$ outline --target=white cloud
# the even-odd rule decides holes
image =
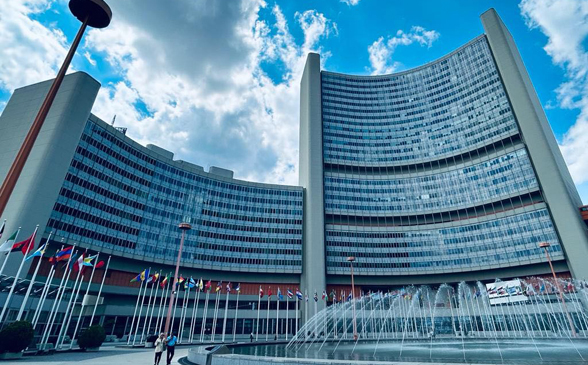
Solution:
[[[396,35],[387,38],[381,37],[370,45],[368,49],[372,75],[387,74],[394,72],[401,65],[397,62],[392,60],[393,53],[398,46],[402,45],[406,46],[415,43],[421,46],[431,47],[434,41],[438,39],[440,35],[436,30],[427,30],[420,26],[413,26],[408,33],[401,30],[397,31]]]
[[[585,46],[588,35],[588,2],[584,0],[523,0],[520,4],[521,12],[530,28],[537,28],[549,38],[544,50],[552,57],[553,62],[563,68],[566,73],[566,80],[555,90],[560,108],[577,109],[579,113],[575,123],[564,136],[560,147],[576,184],[580,184],[588,181],[588,135],[588,51]]]
[[[31,19],[31,16],[44,11],[50,7],[52,2],[48,0],[10,0],[2,3],[0,7],[0,88],[4,89],[11,93],[16,88],[54,77],[67,52],[67,42],[63,33],[58,29],[48,29],[36,20]]]
[[[257,181],[297,184],[299,83],[307,52],[320,51],[319,40],[337,34],[336,24],[317,11],[309,10],[295,14],[296,26],[301,27],[305,39],[300,45],[296,42],[289,29],[286,19],[277,5],[272,8],[270,20],[260,19],[259,14],[267,5],[262,1],[199,1],[186,0],[167,3],[156,1],[128,1],[111,3],[116,19],[107,29],[88,31],[85,49],[103,55],[124,79],[120,82],[104,85],[98,97],[94,112],[109,122],[116,113],[117,124],[129,127],[129,135],[142,143],[154,143],[175,152],[178,157],[203,165],[215,165],[233,169],[237,177]],[[283,65],[283,80],[274,81],[264,71],[264,64]]]
[[[347,4],[349,6],[354,6],[359,4],[360,0],[340,0],[340,2]]]

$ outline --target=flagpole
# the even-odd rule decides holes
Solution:
[[[80,290],[83,283],[84,275],[82,275],[78,286],[75,292],[75,296],[73,296],[74,293],[72,292],[73,299],[71,309],[70,309],[68,314],[67,315],[67,324],[65,325],[64,330],[63,336],[61,340],[60,347],[62,347],[65,340],[66,334],[67,336],[67,331],[71,322],[72,316],[73,318],[73,313],[79,293]],[[59,342],[59,338],[58,336],[58,340]],[[82,270],[81,268],[80,271]]]
[[[206,325],[206,318],[208,306],[210,290],[210,288],[205,289],[207,290],[206,296],[204,309],[203,313],[203,317],[201,327],[201,331],[200,342],[203,342],[204,340],[205,331]]]
[[[16,319],[16,321],[20,321],[21,317],[23,313],[31,291],[35,281],[40,265],[41,262],[45,252],[46,247],[51,237],[52,233],[51,231],[46,241],[45,246],[41,252],[41,256],[40,256],[36,266],[35,270],[31,279],[25,295]]]
[[[131,338],[133,331],[136,315],[138,308],[141,296],[141,294],[143,287],[144,281],[141,280],[141,282],[137,298],[137,300],[133,315],[131,326],[129,332],[129,336],[127,341],[127,345],[130,345]]]
[[[111,256],[109,256],[104,272],[102,280],[94,306],[88,327],[92,326],[93,321],[96,311],[98,303],[103,287],[111,258]]]
[[[236,331],[238,315],[239,301],[240,291],[240,283],[238,287],[239,289],[238,291],[237,289],[237,295],[235,313],[235,317],[233,325],[233,342],[235,342],[236,336]]]
[[[147,326],[148,330],[148,334],[149,334],[150,326],[151,328],[152,319],[157,300],[157,296],[159,287],[159,283],[157,282],[156,282],[153,284],[157,286],[156,287],[154,298],[153,305],[151,309],[151,312],[149,316],[149,322]],[[160,270],[157,277],[157,281],[161,280],[161,270]]]
[[[151,267],[149,267],[148,271],[144,273],[142,280],[143,281],[145,282],[145,285],[143,293],[143,297],[142,297],[136,324],[136,327],[134,333],[132,346],[134,346],[136,341],[137,334],[139,329],[141,316],[144,304],[148,286],[148,281],[149,275],[151,271]]]
[[[184,291],[184,295],[182,303],[182,310],[180,316],[180,321],[178,326],[179,342],[180,343],[182,343],[183,335],[185,324],[185,319],[189,297],[190,292],[191,288],[190,286],[190,282],[188,280],[188,286],[187,291],[185,288]]]
[[[277,299],[276,318],[276,322],[275,337],[276,341],[278,339],[278,335],[279,331],[278,332],[279,320],[279,314],[280,298],[279,294],[281,294],[281,293],[278,287],[278,294],[279,292]]]
[[[143,341],[143,339],[145,334],[148,316],[149,316],[149,311],[151,304],[151,303],[153,296],[154,288],[156,285],[157,284],[153,285],[152,280],[153,276],[152,276],[148,279],[147,277],[146,280],[147,280],[151,279],[152,287],[150,292],[149,299],[147,307],[146,314],[143,325],[143,329],[140,342],[141,344]],[[149,283],[150,282],[146,283],[149,284]]]
[[[315,302],[314,303],[315,317],[317,313],[317,309],[318,299],[316,289],[315,292],[315,297],[313,298]],[[315,323],[315,335],[318,335],[318,320],[316,320]]]
[[[42,339],[40,344],[42,345],[46,344],[50,336],[51,330],[57,315],[63,294],[67,285],[71,271],[69,267],[71,262],[72,258],[74,258],[78,251],[76,249],[74,252],[75,244],[72,247],[72,252],[71,252],[65,267],[65,270],[63,274],[59,285],[58,290],[51,309],[45,330],[43,334]]]
[[[272,296],[268,295],[266,315],[266,342],[268,341],[269,329],[269,321],[270,307],[270,303],[271,297]],[[271,286],[270,289],[270,293],[271,291]]]
[[[163,324],[163,317],[162,315],[169,296],[170,283],[166,281],[164,289],[163,287],[162,289],[163,291],[163,295],[160,301],[160,307],[158,311],[158,314],[156,324],[156,329],[155,334],[157,334],[161,331],[161,327]],[[169,279],[171,275],[169,272],[165,279]]]
[[[289,323],[289,300],[290,298],[288,294],[286,301],[287,305],[286,314],[286,328],[285,332],[286,340],[288,340],[289,328],[288,329]]]
[[[0,314],[0,323],[2,323],[12,296],[15,288],[17,284],[19,276],[21,272],[25,262],[26,256],[30,250],[30,242],[27,242],[26,245],[28,245],[27,250],[23,255],[20,266],[16,274],[8,295],[5,301],[4,306]],[[39,226],[37,225],[33,234],[31,238],[34,246],[34,239],[35,241],[37,231]]]
[[[5,259],[1,267],[0,268],[0,276],[2,275],[3,271],[8,260],[12,251],[13,250],[9,250],[5,256]],[[21,227],[19,227],[16,232],[13,242],[13,244],[17,241],[19,233],[20,233]],[[8,240],[4,242],[8,242]]]
[[[174,333],[173,332],[175,321],[175,316],[179,299],[179,294],[175,295],[174,294],[173,311],[171,318],[171,323],[169,329],[170,333]],[[177,277],[174,281],[176,287],[171,290],[178,292],[180,287],[180,283]]]
[[[67,328],[64,328],[64,326],[67,320],[70,310],[70,308],[79,280],[82,271],[79,267],[77,272],[76,279],[72,288],[72,292],[68,301],[68,303],[66,307],[65,314],[63,319],[61,328],[58,335],[55,348],[57,349],[58,348],[60,344],[60,340],[63,333],[64,329],[67,331]],[[83,257],[83,255],[87,252],[87,248],[86,251],[80,257],[84,258]],[[79,257],[76,259],[79,260]]]
[[[37,323],[40,316],[40,311],[42,308],[45,301],[47,295],[51,286],[51,282],[53,278],[55,271],[55,265],[52,265],[41,295],[38,302],[32,322],[33,326],[33,329],[35,329]]]
[[[227,321],[228,307],[230,291],[227,290],[225,305],[225,307],[223,323],[222,341],[224,344],[225,340],[225,336],[226,326]]]
[[[259,323],[260,309],[261,291],[261,285],[260,287],[260,291],[258,294],[258,299],[257,316],[257,322],[256,337],[256,341],[258,341],[259,329]]]
[[[220,299],[220,295],[219,292],[221,291],[216,291],[215,306],[215,308],[213,316],[213,323],[211,333],[211,341],[214,342],[214,340],[216,333],[217,322],[218,316],[218,312]]]
[[[190,330],[189,341],[191,343],[193,342],[194,332],[194,326],[196,322],[197,311],[201,289],[201,285],[202,278],[199,279],[201,280],[197,283],[196,292],[196,299],[194,303],[192,315],[191,320]]]
[[[82,300],[80,311],[78,318],[70,344],[70,350],[73,346],[73,342],[74,342],[77,331],[81,323],[84,307],[85,305],[84,298],[88,296],[90,287],[91,286],[96,267],[96,265],[98,262],[99,256],[99,252],[94,258],[95,262],[94,262],[92,270],[86,290],[86,291]]]
[[[308,323],[308,296],[306,290],[305,291],[305,301],[304,305],[305,309],[305,320],[304,324]]]
[[[296,320],[295,318],[296,327],[294,331],[294,335],[296,335],[299,325],[299,315],[298,304],[299,300],[298,296],[295,300],[296,305],[295,308]]]

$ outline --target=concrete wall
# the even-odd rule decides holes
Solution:
[[[581,201],[541,105],[512,36],[494,9],[490,9],[480,16],[498,69],[508,95],[524,141],[535,169],[543,193],[562,243],[572,275],[582,279],[588,278],[588,266],[585,261],[588,256],[588,238],[585,225],[578,211]]]
[[[101,84],[85,73],[77,72],[66,76],[61,86],[5,210],[1,219],[7,219],[4,238],[12,234],[18,227],[23,226],[18,240],[24,239],[32,234],[36,225],[39,224],[38,244],[58,195],[77,145]],[[0,118],[0,179],[4,179],[50,87],[53,80],[50,80],[15,90]],[[4,274],[14,274],[20,263],[21,254],[13,254],[7,264]]]
[[[308,303],[313,307],[313,294],[317,289],[319,297],[326,286],[326,277],[324,227],[323,157],[322,119],[321,108],[321,90],[320,57],[317,53],[309,53],[301,81],[300,98],[300,134],[299,163],[299,183],[304,189],[303,244],[303,252],[301,286],[301,292],[306,291],[310,298]],[[319,301],[319,311],[324,307],[324,301]],[[309,308],[308,313],[314,312]],[[302,310],[304,314],[304,303]]]

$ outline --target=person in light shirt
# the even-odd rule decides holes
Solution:
[[[164,333],[162,331],[159,336],[154,343],[155,349],[155,358],[154,365],[159,365],[161,358],[163,352],[165,347],[165,341],[166,341]]]

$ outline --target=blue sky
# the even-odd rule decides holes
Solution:
[[[380,0],[268,1],[178,0],[171,2],[152,0],[109,0],[114,14],[111,26],[103,30],[89,30],[71,68],[86,71],[103,85],[93,112],[108,122],[117,114],[117,124],[129,128],[129,135],[142,143],[154,143],[175,152],[177,157],[206,167],[212,165],[233,169],[237,177],[249,180],[293,184],[297,184],[298,140],[298,85],[306,52],[321,52],[324,69],[353,74],[371,74],[412,68],[440,57],[484,32],[478,16],[490,7],[495,8],[513,35],[584,202],[588,203],[588,152],[584,147],[588,141],[588,2],[584,0],[461,1],[388,1]],[[0,103],[1,112],[14,88],[53,77],[80,23],[69,14],[66,0],[12,0],[0,8]]]

